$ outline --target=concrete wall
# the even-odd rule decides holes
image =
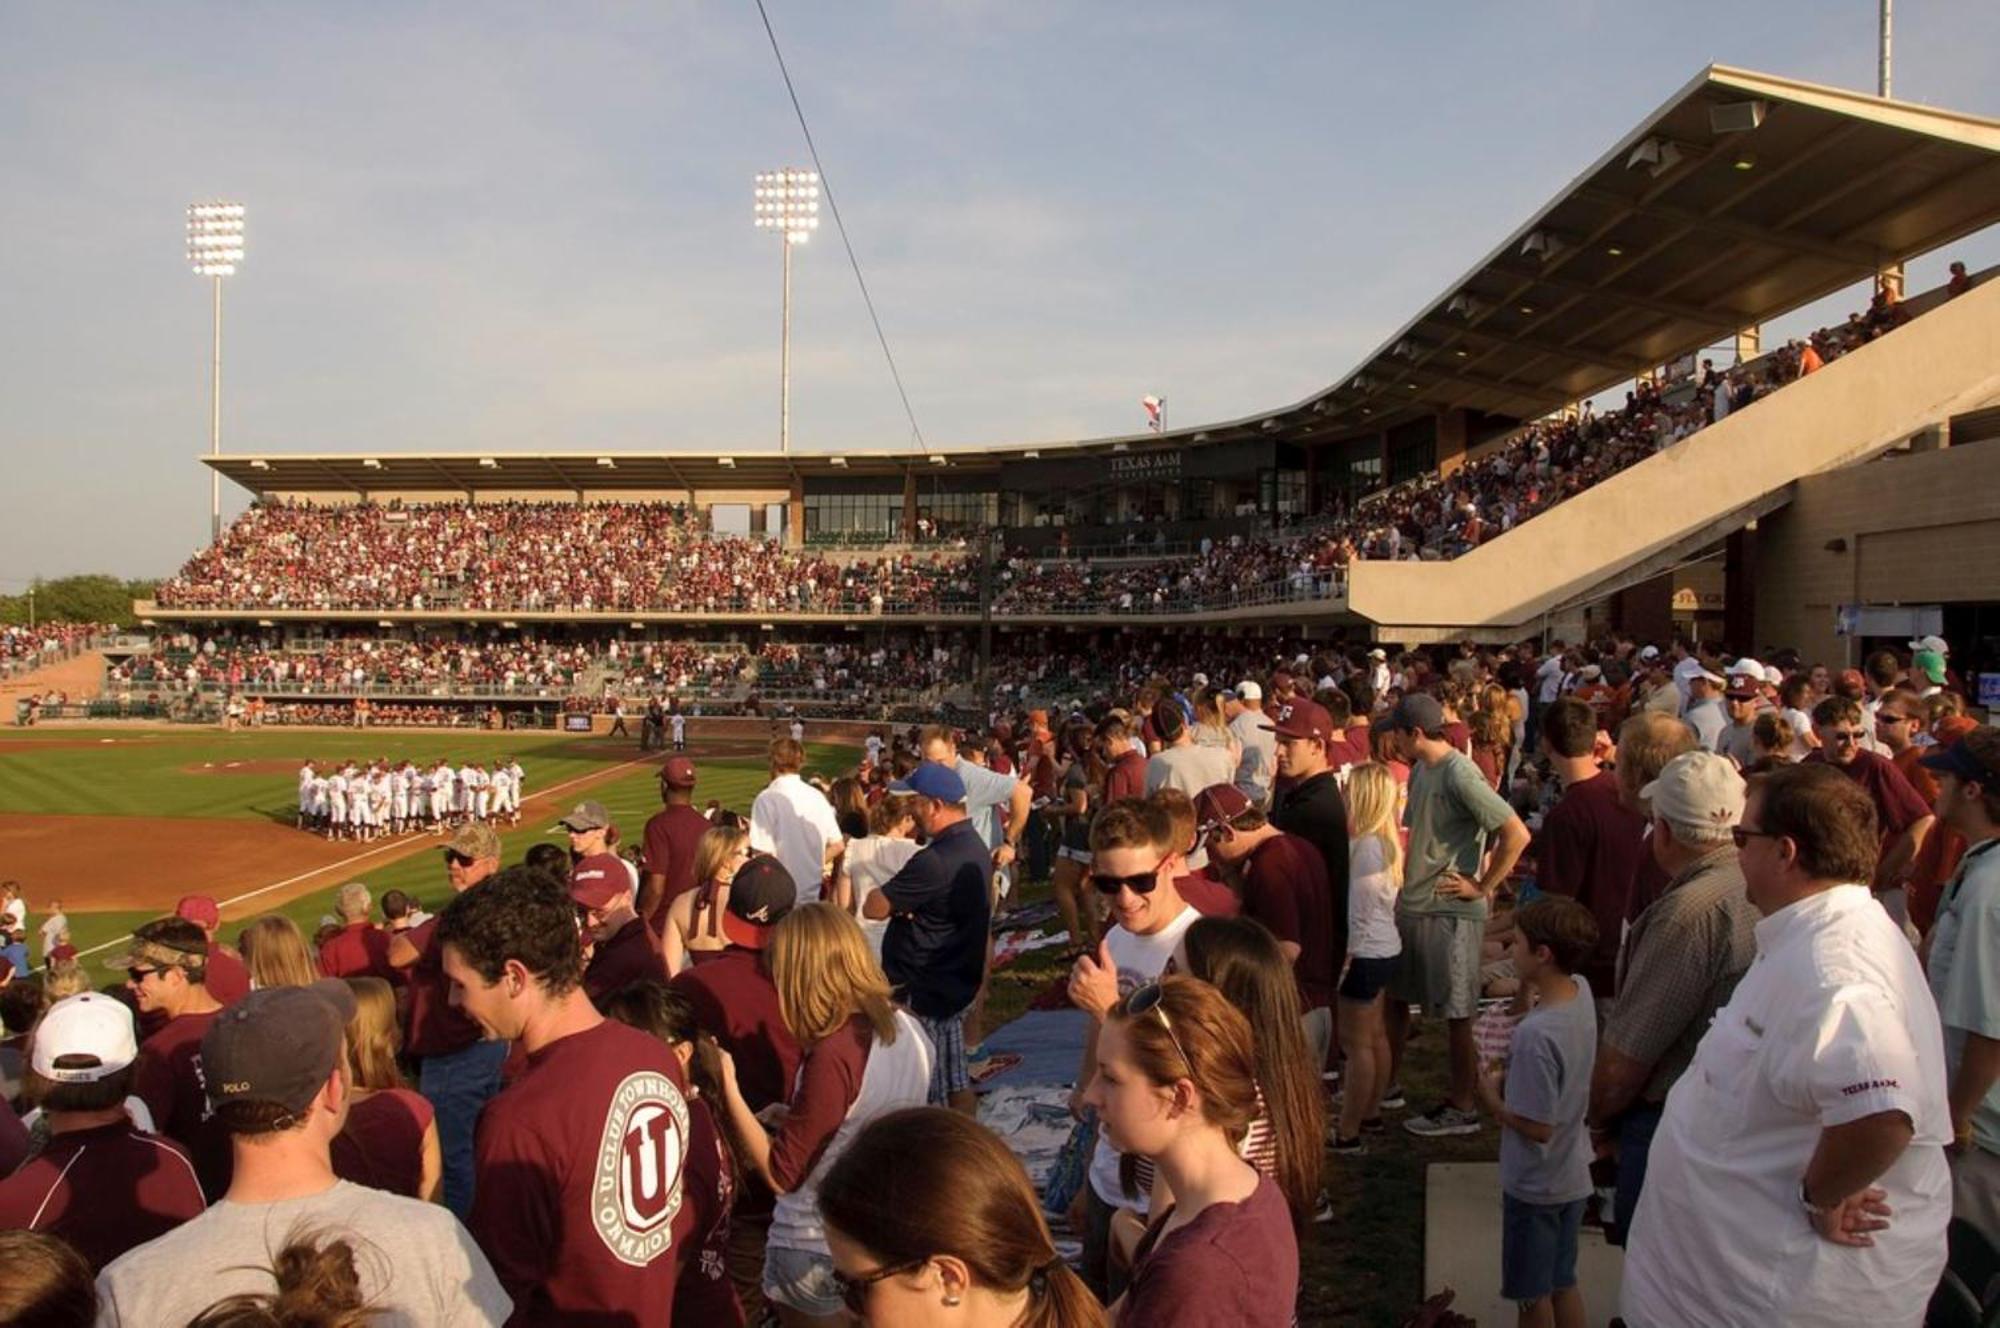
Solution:
[[[1399,629],[1410,627],[1530,625],[1554,607],[1800,478],[1860,460],[1913,435],[1928,424],[2000,399],[2000,282],[1985,285],[1667,450],[1603,482],[1461,558],[1445,563],[1357,562],[1350,575],[1349,607],[1391,639],[1416,639]]]
[[[1758,649],[1795,645],[1806,659],[1854,663],[1847,640],[1834,632],[1837,606],[1844,603],[1915,604],[2000,601],[2000,442],[1989,441],[1939,450],[1893,455],[1872,463],[1801,480],[1791,505],[1761,520],[1757,529],[1756,644]]]

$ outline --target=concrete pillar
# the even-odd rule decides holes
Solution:
[[[790,548],[802,547],[804,540],[804,487],[802,477],[795,474],[791,482],[786,509],[785,545]]]
[[[1468,433],[1467,412],[1461,408],[1454,408],[1437,414],[1435,453],[1440,476],[1449,476],[1463,466],[1467,449]]]
[[[905,469],[901,527],[903,539],[907,541],[915,540],[918,516],[918,498],[917,483],[914,470]]]
[[[1926,452],[1946,449],[1951,445],[1949,421],[1942,421],[1922,429],[1910,438],[1910,448],[1911,452]]]
[[[1761,325],[1753,325],[1738,332],[1735,339],[1736,362],[1740,364],[1756,358],[1762,353]]]
[[[1757,533],[1754,525],[1730,534],[1725,541],[1725,570],[1723,638],[1735,651],[1756,656],[1764,644],[1756,640]]]

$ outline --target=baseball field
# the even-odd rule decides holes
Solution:
[[[524,768],[527,794],[519,827],[502,829],[505,861],[516,862],[536,841],[567,843],[556,820],[583,797],[605,802],[627,842],[637,842],[645,820],[659,807],[656,756],[623,737],[412,730],[260,729],[227,733],[205,728],[138,729],[122,727],[11,729],[0,740],[0,877],[18,880],[30,907],[31,952],[41,963],[39,925],[54,899],[63,902],[74,943],[100,985],[108,978],[99,961],[115,955],[135,924],[169,912],[186,893],[209,894],[221,904],[225,941],[248,919],[270,911],[289,915],[310,936],[342,883],[362,879],[376,892],[402,888],[434,911],[447,895],[437,836],[420,833],[361,842],[333,841],[296,828],[297,772],[305,759],[491,760],[509,754]],[[767,781],[761,734],[742,725],[704,727],[690,725],[688,754],[698,763],[697,799],[743,812]],[[855,750],[837,743],[811,742],[810,769],[832,774],[853,763]]]

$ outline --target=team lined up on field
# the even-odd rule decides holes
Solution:
[[[475,761],[456,767],[444,757],[426,769],[407,758],[397,763],[384,758],[363,766],[351,760],[327,765],[323,773],[318,763],[307,761],[298,772],[298,827],[336,839],[371,840],[382,836],[424,832],[443,833],[447,828],[477,821],[519,823],[524,784],[524,770],[512,757],[501,756],[491,766]]]

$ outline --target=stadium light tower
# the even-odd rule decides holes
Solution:
[[[187,210],[187,258],[195,274],[212,280],[213,300],[210,455],[219,457],[222,325],[222,278],[234,274],[244,257],[244,205],[222,201],[192,203]],[[211,508],[212,540],[219,540],[221,534],[219,471],[211,470]]]
[[[778,171],[758,173],[755,178],[754,223],[758,229],[776,232],[780,236],[782,255],[781,396],[780,441],[781,455],[789,452],[789,348],[791,313],[791,248],[807,241],[818,225],[820,186],[818,173],[786,167]]]

